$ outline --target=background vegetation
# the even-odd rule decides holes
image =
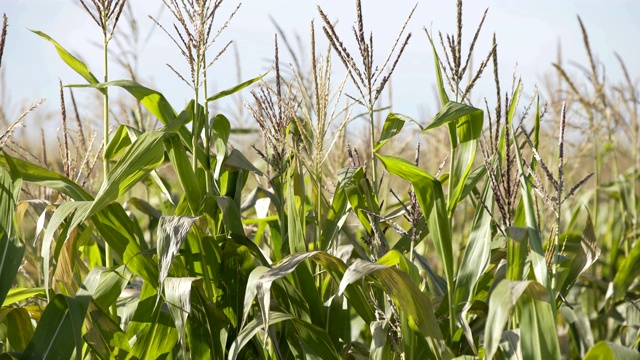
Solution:
[[[183,109],[175,109],[160,92],[139,83],[131,65],[130,80],[110,79],[109,68],[114,62],[131,63],[110,51],[115,34],[122,30],[126,0],[95,0],[79,2],[101,31],[102,78],[47,34],[33,30],[85,83],[60,85],[61,124],[57,154],[48,153],[43,129],[41,145],[23,143],[14,133],[41,102],[34,103],[0,135],[0,330],[1,358],[154,359],[160,358],[269,359],[471,359],[640,358],[638,190],[640,151],[637,87],[621,58],[625,82],[611,85],[591,52],[587,31],[578,18],[588,56],[586,65],[570,69],[557,62],[546,86],[549,99],[526,97],[517,76],[506,89],[500,82],[499,46],[495,35],[490,49],[475,49],[487,12],[474,32],[463,32],[462,1],[458,1],[454,35],[428,30],[423,34],[404,33],[413,11],[393,25],[400,29],[396,42],[374,52],[374,33],[366,29],[360,1],[356,1],[353,29],[344,29],[319,7],[320,24],[311,23],[307,49],[294,50],[284,32],[275,36],[273,69],[221,92],[210,93],[209,69],[230,46],[215,41],[239,8],[217,0],[164,0],[174,23],[155,22],[185,61],[187,72],[172,71],[193,90],[192,101]],[[393,109],[386,96],[405,49],[418,40],[431,46],[441,108],[428,119],[412,119]],[[103,119],[99,132],[80,116],[74,93],[82,91],[98,95],[89,110]],[[244,106],[223,114],[217,104],[220,99],[242,93]],[[480,76],[495,77],[495,94],[479,94],[473,90]],[[111,88],[123,88],[130,96],[124,100],[109,98]],[[9,22],[5,16],[0,39],[0,66]],[[279,62],[281,44],[295,61],[290,65]],[[328,38],[329,48],[318,49],[316,37]],[[241,121],[244,110],[254,118],[253,126]],[[463,48],[463,36],[472,38],[469,48]]]

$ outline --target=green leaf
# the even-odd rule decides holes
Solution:
[[[259,303],[263,313],[263,323],[267,324],[271,323],[265,310],[269,311],[270,297],[269,290],[273,282],[293,272],[300,263],[306,259],[310,259],[321,265],[338,284],[342,281],[347,267],[340,259],[321,251],[314,251],[305,253],[293,254],[286,257],[276,265],[270,269],[266,267],[262,266],[255,268],[250,275],[247,284],[244,300],[244,308],[243,319],[246,321],[252,303],[257,295],[259,298]],[[361,288],[354,285],[346,284],[342,289],[350,303],[367,324],[375,319],[372,309]]]
[[[472,334],[465,316],[470,307],[476,285],[480,277],[489,266],[492,234],[491,230],[492,218],[491,214],[482,206],[477,206],[476,211],[471,226],[471,232],[461,261],[456,280],[454,297],[455,315],[458,322],[464,330],[469,344],[474,347]],[[486,182],[482,194],[482,203],[491,205],[494,201],[494,196],[490,182]]]
[[[192,283],[191,296],[191,307],[189,315],[187,319],[187,330],[191,354],[191,359],[203,359],[207,358],[216,359],[220,359],[225,358],[226,348],[230,322],[221,310],[215,307],[205,295],[200,282]]]
[[[300,263],[310,257],[316,254],[316,252],[309,252],[307,253],[297,253],[286,257],[275,266],[270,269],[261,266],[254,269],[250,275],[247,285],[247,289],[245,294],[244,303],[243,324],[245,323],[252,303],[257,294],[261,310],[265,332],[270,324],[269,319],[271,294],[270,293],[271,284],[276,280],[285,276],[293,272]]]
[[[200,209],[200,204],[202,200],[202,194],[199,185],[182,141],[176,134],[167,134],[164,141],[167,152],[171,163],[178,177],[178,179],[189,204],[192,214],[198,214]]]
[[[525,268],[528,251],[528,239],[529,233],[527,228],[514,226],[506,228],[507,240],[507,269],[506,278],[513,281],[524,280]]]
[[[307,322],[294,317],[291,315],[278,312],[271,312],[270,316],[272,325],[287,320],[292,321],[297,334],[307,356],[304,358],[325,359],[342,359],[332,344],[325,330]],[[262,318],[257,318],[246,325],[238,335],[232,344],[229,353],[229,359],[233,360],[237,359],[241,349],[249,342],[264,325]]]
[[[136,82],[131,80],[117,80],[103,83],[94,83],[78,85],[69,85],[66,87],[89,87],[96,88],[100,90],[110,87],[119,87],[124,89],[137,99],[146,109],[164,124],[167,125],[177,117],[176,113],[164,96],[164,95],[157,91],[143,86]]]
[[[340,295],[347,285],[365,276],[372,275],[381,283],[384,290],[396,303],[405,315],[409,318],[409,322],[414,331],[420,331],[427,341],[433,353],[437,354],[443,359],[451,359],[453,355],[450,349],[445,345],[442,334],[432,307],[431,300],[416,286],[407,273],[394,268],[360,259],[356,259],[347,270],[340,284],[339,293]]]
[[[305,200],[304,177],[300,172],[295,161],[289,166],[286,188],[286,200],[287,220],[288,224],[287,229],[287,235],[289,242],[289,251],[293,254],[306,252],[305,238],[306,238],[304,230],[306,228],[305,219]]]
[[[46,293],[44,287],[30,288],[16,288],[18,287],[9,289],[8,293],[1,307],[5,307],[36,296],[41,297],[46,297]]]
[[[636,241],[631,250],[622,262],[617,273],[615,275],[613,282],[613,301],[615,302],[625,297],[627,290],[632,283],[637,280],[637,279],[640,274],[640,241]],[[627,240],[631,242],[631,239]]]
[[[582,274],[596,262],[600,255],[600,249],[597,244],[597,240],[593,223],[589,213],[582,233],[578,238],[578,244],[574,245],[571,239],[566,239],[565,247],[568,254],[567,255],[570,259],[569,267],[563,281],[558,283],[562,285],[559,292],[566,296],[581,274]],[[615,277],[614,279],[614,295],[615,293]]]
[[[58,43],[53,39],[46,34],[40,31],[34,30],[29,30],[36,34],[48,41],[55,46],[57,52],[60,57],[67,65],[91,84],[95,84],[99,82],[96,77],[95,77],[84,63],[72,55]],[[104,93],[104,89],[98,89],[103,93]]]
[[[590,348],[586,355],[585,354],[584,360],[607,360],[611,359],[620,360],[636,360],[640,359],[640,353],[636,350],[625,347],[624,346],[606,341],[600,341]]]
[[[140,244],[144,241],[144,237],[119,203],[111,203],[91,218],[92,222],[104,240],[109,244],[116,255],[131,272],[154,286],[158,283],[158,266],[154,261],[142,254]]]
[[[220,171],[222,167],[224,159],[225,159],[227,150],[227,142],[228,144],[231,128],[229,120],[222,114],[217,114],[213,120],[213,124],[212,128],[214,137],[214,148],[216,152],[216,166],[214,172],[214,179],[218,180],[220,175]]]
[[[224,165],[228,167],[247,170],[251,172],[260,176],[265,176],[263,172],[262,172],[251,163],[241,152],[234,148],[224,160]]]
[[[90,216],[96,213],[106,205],[124,194],[142,178],[147,175],[159,165],[162,163],[164,154],[163,137],[165,133],[161,131],[152,131],[143,134],[135,140],[131,146],[123,156],[114,166],[108,174],[105,183],[104,181],[87,216]]]
[[[178,334],[170,314],[162,309],[162,300],[156,302],[157,297],[157,293],[153,288],[151,283],[145,282],[143,285],[138,305],[127,329],[127,337],[130,339],[135,336],[136,340],[131,350],[131,354],[140,359],[157,359],[171,352],[178,340]]]
[[[112,348],[120,349],[126,351],[131,351],[128,342],[118,343],[117,338],[126,338],[125,334],[104,309],[90,305],[87,316],[88,318],[88,329],[83,338],[88,346],[95,355],[102,360],[109,360],[114,358]]]
[[[0,168],[0,303],[4,303],[6,296],[14,282],[25,253],[25,247],[18,237],[16,231],[15,216],[16,202],[18,198],[20,190],[20,181],[13,180],[4,169]]]
[[[331,244],[337,237],[349,214],[347,210],[347,200],[344,188],[339,185],[334,194],[326,217],[321,235],[320,249],[329,249]]]
[[[76,357],[78,360],[82,358],[82,342],[78,340],[81,335],[85,314],[87,310],[90,299],[90,295],[84,293],[72,298],[59,294],[54,297],[45,309],[31,340],[23,353],[21,358],[28,359],[70,359],[75,347],[76,353]]]
[[[124,124],[120,124],[115,132],[111,137],[106,149],[104,156],[108,159],[113,159],[124,150],[132,143],[132,139],[136,139],[142,132],[134,128]]]
[[[540,283],[533,281],[518,281],[502,280],[493,290],[489,299],[489,310],[485,327],[485,348],[486,358],[492,359],[496,352],[506,324],[513,310],[517,305],[520,318],[520,327],[521,343],[524,359],[557,359],[561,357],[552,306],[549,302],[549,293]]]
[[[444,270],[449,290],[452,291],[454,276],[454,268],[451,232],[448,213],[446,209],[443,191],[440,182],[424,171],[413,164],[403,159],[376,154],[390,173],[411,182],[414,188],[417,200],[427,222],[430,233],[433,238],[435,247]]]
[[[108,310],[111,305],[115,303],[127,284],[131,275],[125,266],[121,266],[115,270],[97,266],[93,267],[85,279],[88,288],[87,289],[92,295],[94,304],[102,308],[102,310]]]
[[[423,133],[450,123],[454,123],[456,127],[461,142],[465,142],[471,140],[478,139],[482,131],[483,117],[483,110],[464,104],[451,101],[448,101],[435,116],[433,121],[423,131]]]
[[[214,101],[233,94],[247,87],[260,80],[269,73],[267,71],[266,73],[255,78],[246,81],[231,88],[222,91],[213,95],[206,99],[206,102]]]
[[[51,260],[51,245],[56,231],[60,230],[59,244],[60,248],[67,239],[70,230],[74,228],[84,221],[87,212],[93,203],[89,201],[75,201],[73,202],[65,202],[57,208],[47,225],[42,241],[41,254],[43,261],[43,275],[45,291],[48,294],[50,287],[49,273]],[[54,252],[54,265],[57,261],[56,252]],[[63,226],[64,221],[69,218],[67,224]]]
[[[15,351],[23,351],[33,337],[34,333],[33,326],[31,322],[31,317],[25,308],[14,308],[6,314],[5,321],[9,330],[7,335],[11,348]]]
[[[189,277],[184,277],[176,278],[171,277],[164,279],[164,297],[174,321],[175,326],[178,332],[178,337],[182,346],[183,354],[186,358],[186,351],[187,347],[186,342],[186,325],[187,319],[191,311],[191,290],[193,282],[200,280],[199,278]]]
[[[19,178],[24,181],[56,190],[65,195],[75,200],[93,200],[90,194],[77,184],[64,176],[26,161],[12,157],[5,153],[0,155],[0,166],[10,170],[11,176],[14,180]]]
[[[406,121],[415,122],[407,116],[400,114],[390,113],[385,120],[381,134],[379,139],[376,143],[374,147],[374,151],[377,151],[389,141],[393,137],[397,135],[402,129]]]

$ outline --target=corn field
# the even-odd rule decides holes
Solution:
[[[366,29],[360,0],[356,0],[351,30],[320,8],[305,37],[307,63],[286,64],[279,59],[283,51],[294,53],[281,29],[276,30],[272,68],[221,92],[212,92],[211,67],[232,45],[215,41],[241,7],[222,0],[162,0],[172,21],[153,20],[168,45],[185,59],[183,65],[169,64],[171,71],[192,90],[187,107],[175,108],[160,91],[139,83],[133,71],[130,79],[111,79],[109,69],[119,61],[109,48],[123,25],[127,0],[77,0],[102,33],[100,50],[104,68],[91,69],[49,33],[31,30],[50,51],[52,61],[63,62],[84,80],[80,83],[60,83],[58,153],[48,153],[42,130],[43,144],[26,141],[16,134],[25,121],[38,115],[39,100],[15,119],[2,118],[0,150],[0,359],[615,359],[640,359],[640,234],[638,223],[640,179],[638,85],[620,58],[625,81],[611,84],[592,53],[587,30],[579,17],[574,30],[582,33],[587,57],[578,77],[561,63],[554,63],[546,97],[515,79],[512,84],[500,84],[498,33],[489,48],[480,49],[475,40],[485,35],[485,11],[477,28],[463,31],[463,3],[458,1],[453,35],[425,28],[421,35],[406,32],[415,8],[407,7],[407,18],[390,20],[400,30],[394,43],[374,48],[375,28]],[[406,49],[419,43],[432,49],[439,105],[437,113],[414,120],[387,101],[395,70],[401,67]],[[95,94],[93,104],[79,112],[74,93]],[[218,104],[222,98],[244,99],[238,110],[222,111]],[[476,86],[479,77],[494,79],[495,92],[479,93]],[[10,22],[5,15],[0,40],[0,67]],[[102,121],[95,128],[79,114],[88,110]],[[110,96],[115,88],[123,89],[127,98]],[[252,118],[240,126],[242,111]]]

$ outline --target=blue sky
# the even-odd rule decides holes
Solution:
[[[467,0],[464,9],[464,43],[468,44],[485,8],[489,8],[488,16],[481,34],[474,63],[478,65],[488,50],[492,32],[497,34],[503,89],[508,88],[515,65],[528,93],[552,70],[551,63],[556,61],[558,44],[562,44],[562,58],[566,65],[571,61],[586,65],[587,61],[576,16],[581,16],[588,30],[594,54],[607,68],[607,76],[614,80],[620,78],[620,71],[613,54],[617,51],[626,62],[633,78],[638,77],[640,24],[634,17],[640,16],[640,1],[550,1]],[[53,47],[27,30],[38,29],[48,34],[86,62],[99,79],[102,75],[101,50],[94,44],[101,38],[100,30],[73,0],[0,0],[0,13],[6,13],[10,22],[9,32],[2,65],[11,104],[2,104],[15,115],[29,103],[41,98],[49,100],[42,111],[58,111],[58,78],[65,84],[83,82],[56,55]],[[246,79],[258,75],[270,67],[273,54],[273,36],[276,31],[269,18],[273,17],[292,40],[297,35],[307,44],[309,37],[309,21],[315,18],[318,36],[324,45],[316,5],[320,5],[332,19],[339,19],[338,31],[344,39],[351,39],[351,27],[355,20],[354,6],[351,1],[323,0],[246,0],[212,53],[229,40],[235,40],[241,60],[242,77]],[[423,27],[453,33],[455,25],[455,1],[418,1],[418,7],[408,27],[413,36],[394,76],[393,83],[394,110],[418,118],[437,112],[434,90],[433,60]],[[169,63],[181,70],[187,70],[177,50],[162,31],[155,30],[140,48],[140,82],[165,94],[176,108],[182,108],[192,93],[164,64]],[[381,57],[386,54],[403,22],[415,2],[404,1],[363,0],[366,31],[373,31],[377,54]],[[172,20],[168,12],[160,12],[161,0],[130,0],[143,35],[154,27],[148,15],[159,16],[160,22],[168,26]],[[229,51],[213,68],[209,74],[215,89],[220,90],[236,84],[235,57]],[[477,99],[486,94],[490,101],[493,97],[492,78],[487,72],[476,95]],[[115,63],[111,72],[111,80],[127,77]],[[342,65],[335,60],[333,69],[337,81],[345,73]],[[222,11],[228,13],[238,2],[226,0]],[[289,58],[283,54],[282,61],[289,62]]]

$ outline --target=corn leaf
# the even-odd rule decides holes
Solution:
[[[88,329],[83,338],[90,349],[100,360],[107,360],[113,358],[113,348],[118,349],[119,353],[123,355],[123,351],[131,351],[128,342],[117,342],[118,338],[126,338],[125,334],[107,312],[101,308],[96,306],[92,303],[89,307],[87,315],[87,324]]]
[[[11,309],[6,315],[5,320],[7,327],[11,331],[8,331],[7,338],[11,347],[15,351],[24,351],[34,334],[33,326],[31,322],[31,317],[28,311],[23,307]]]
[[[16,205],[20,192],[21,184],[20,180],[12,179],[8,172],[0,167],[0,303],[4,303],[7,295],[12,286],[25,253],[25,247],[18,237],[15,221]]]
[[[472,333],[466,318],[466,313],[470,307],[476,285],[480,277],[488,267],[490,260],[490,253],[492,232],[491,231],[492,218],[490,213],[482,206],[477,206],[471,226],[471,230],[457,276],[455,285],[454,302],[456,319],[465,332],[469,344],[475,349]],[[485,204],[493,204],[494,200],[494,195],[489,182],[486,182],[482,194],[482,202]]]
[[[97,81],[94,83],[78,85],[69,85],[66,87],[77,87],[81,88],[86,87],[96,88],[102,91],[109,87],[119,87],[124,89],[137,99],[146,109],[163,123],[166,125],[176,118],[177,114],[163,95],[159,92],[143,86],[135,81],[129,80],[118,80],[99,83]]]
[[[54,297],[45,309],[31,340],[22,355],[22,358],[28,359],[35,358],[46,359],[50,358],[63,359],[70,359],[75,347],[76,353],[76,359],[82,359],[82,345],[81,336],[84,319],[91,297],[89,293],[80,291],[76,297],[69,297],[59,294]]]
[[[0,166],[10,170],[12,179],[22,179],[23,181],[50,188],[56,190],[65,195],[75,200],[93,200],[90,194],[77,184],[64,176],[26,161],[12,157],[5,153],[0,154]]]
[[[106,205],[125,193],[139,181],[143,177],[147,175],[159,165],[163,160],[164,149],[163,144],[164,131],[151,131],[143,134],[135,140],[129,149],[123,156],[114,166],[108,174],[106,180],[101,187],[88,214],[90,216],[96,213]]]
[[[44,288],[40,287],[34,288],[21,288],[18,287],[9,289],[8,293],[1,307],[5,307],[36,296],[41,297],[45,297],[46,293]]]
[[[630,349],[619,344],[612,343],[607,341],[600,341],[591,348],[589,350],[585,356],[584,360],[606,360],[610,359],[621,360],[636,360],[640,359],[640,353],[634,349]]]
[[[175,257],[178,253],[184,242],[188,233],[198,217],[178,216],[164,216],[160,218],[160,223],[158,227],[157,253],[159,261],[159,275],[158,279],[159,288],[161,289],[165,278],[167,277],[171,265]]]
[[[389,141],[393,137],[400,133],[406,121],[413,121],[408,117],[404,115],[395,113],[389,113],[386,118],[383,127],[379,140],[375,143],[374,147],[374,151],[377,151]]]
[[[90,84],[95,84],[99,82],[84,63],[71,54],[65,49],[57,42],[46,34],[40,31],[34,30],[29,30],[31,31],[49,42],[54,45],[59,56],[69,67],[84,78]],[[104,93],[104,89],[99,89],[99,91]]]
[[[624,298],[630,285],[636,280],[640,274],[640,241],[636,241],[631,250],[622,262],[618,271],[615,275],[613,282],[613,300],[614,302]]]
[[[549,295],[547,290],[536,281],[520,281],[502,280],[493,290],[489,299],[489,311],[485,327],[485,350],[486,358],[492,358],[496,352],[506,324],[513,310],[517,306],[520,317],[520,331],[523,356],[527,359],[554,359],[561,358],[552,306],[549,302]]]
[[[208,102],[214,101],[233,94],[240,91],[258,81],[268,74],[267,72],[259,76],[243,82],[235,86],[215,94],[206,99],[207,103]]]
[[[158,265],[151,259],[143,254],[140,245],[144,240],[140,230],[136,226],[119,203],[111,203],[91,218],[93,224],[104,240],[109,244],[119,260],[133,273],[152,285],[158,284]]]
[[[216,166],[214,170],[214,179],[217,180],[219,179],[220,173],[227,151],[227,142],[228,144],[231,128],[231,126],[229,121],[223,114],[219,114],[214,117],[212,128],[214,137],[214,148],[216,152]]]
[[[132,319],[129,324],[126,334],[129,339],[135,336],[136,340],[131,350],[131,355],[135,356],[140,359],[156,359],[166,355],[171,351],[177,342],[178,338],[178,334],[170,314],[162,309],[163,300],[156,302],[157,294],[155,290],[150,283],[146,282],[143,285],[138,304]]]
[[[433,353],[444,359],[452,359],[453,355],[450,349],[446,346],[429,298],[417,287],[406,272],[388,266],[357,259],[347,270],[340,284],[339,295],[350,284],[365,276],[371,275],[381,283],[384,290],[395,301],[398,306],[409,319],[409,323],[414,331],[420,331],[427,341]]]
[[[415,190],[416,197],[424,216],[427,221],[430,233],[432,235],[439,258],[445,271],[448,287],[453,287],[453,282],[454,270],[451,231],[444,196],[440,182],[424,171],[413,164],[403,159],[376,154],[390,173],[411,182]]]
[[[297,334],[307,356],[304,358],[331,359],[339,359],[341,358],[332,344],[325,330],[314,325],[299,319],[291,315],[278,312],[271,312],[270,317],[271,324],[275,324],[284,321],[288,320],[292,322],[295,328]],[[233,360],[237,359],[241,349],[251,340],[264,325],[262,316],[248,323],[241,331],[232,344],[229,353],[229,359]]]

